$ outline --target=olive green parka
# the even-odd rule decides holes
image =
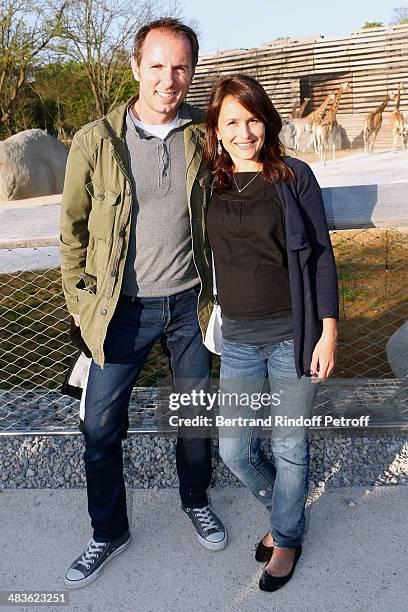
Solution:
[[[115,311],[122,286],[125,262],[129,243],[132,196],[132,190],[124,131],[127,108],[135,98],[109,113],[104,117],[83,127],[74,137],[68,159],[66,171],[60,225],[60,246],[63,289],[68,309],[71,314],[79,314],[82,337],[92,353],[94,361],[103,367],[104,361],[104,343],[109,323]],[[203,158],[204,140],[203,112],[187,104],[192,121],[184,130],[186,165],[186,186],[191,228],[194,262],[201,281],[201,288],[197,310],[201,330],[204,336],[213,305],[211,255],[205,232],[205,214],[210,195],[210,174]]]

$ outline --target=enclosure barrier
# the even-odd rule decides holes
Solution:
[[[314,413],[342,416],[370,415],[370,428],[408,428],[408,397],[406,380],[395,378],[387,357],[386,344],[390,337],[408,318],[408,197],[405,183],[378,186],[374,185],[323,189],[325,205],[339,274],[340,328],[338,362],[335,376],[320,385]],[[56,435],[79,434],[79,401],[60,394],[61,385],[75,350],[68,341],[68,316],[62,292],[56,231],[60,206],[59,198],[50,198],[46,206],[31,206],[29,216],[24,204],[0,206],[0,436]],[[157,383],[169,374],[167,360],[157,344],[149,357],[133,390],[129,413],[129,433],[150,433],[156,431],[155,412],[158,395]],[[218,361],[216,357],[213,372],[217,375]]]

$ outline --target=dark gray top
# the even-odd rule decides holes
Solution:
[[[183,130],[191,121],[187,106],[182,105],[179,110],[177,126],[163,140],[137,127],[132,120],[132,115],[128,112],[126,120],[126,137],[133,192],[130,239],[124,274],[122,294],[143,297],[160,297],[173,295],[191,288],[199,282],[193,259],[190,222],[187,199],[185,150]]]

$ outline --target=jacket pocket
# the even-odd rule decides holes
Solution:
[[[88,221],[88,231],[92,237],[102,240],[107,243],[111,242],[112,238],[115,219],[117,209],[116,205],[119,201],[120,189],[113,188],[93,180],[86,184],[86,188],[92,199],[92,206]]]
[[[84,274],[76,285],[77,296],[80,303],[86,303],[93,302],[96,296],[97,287],[95,278],[91,276]]]

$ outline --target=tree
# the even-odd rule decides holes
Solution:
[[[89,83],[83,67],[71,61],[69,62],[55,62],[39,67],[35,72],[34,77],[30,82],[29,87],[35,99],[33,106],[36,110],[33,122],[36,126],[41,127],[63,140],[67,141],[80,126],[92,120],[95,114],[93,97],[89,87]]]
[[[362,27],[362,29],[368,29],[375,28],[384,27],[384,24],[381,22],[366,22]]]
[[[129,89],[129,85],[134,82],[129,66],[130,46],[136,32],[144,24],[155,17],[162,7],[159,0],[83,0],[72,0],[64,15],[58,49],[65,56],[83,66],[93,94],[96,114],[102,116],[116,105],[121,98],[125,89]],[[168,15],[177,13],[176,4],[166,10]]]
[[[401,7],[397,8],[394,8],[393,11],[394,16],[392,22],[390,23],[397,24],[407,24],[408,22],[408,7]]]
[[[52,39],[57,35],[62,16],[66,6],[66,0],[0,0],[0,129],[11,132],[10,122],[12,114],[18,110],[20,99],[26,85],[27,76],[38,62]]]

